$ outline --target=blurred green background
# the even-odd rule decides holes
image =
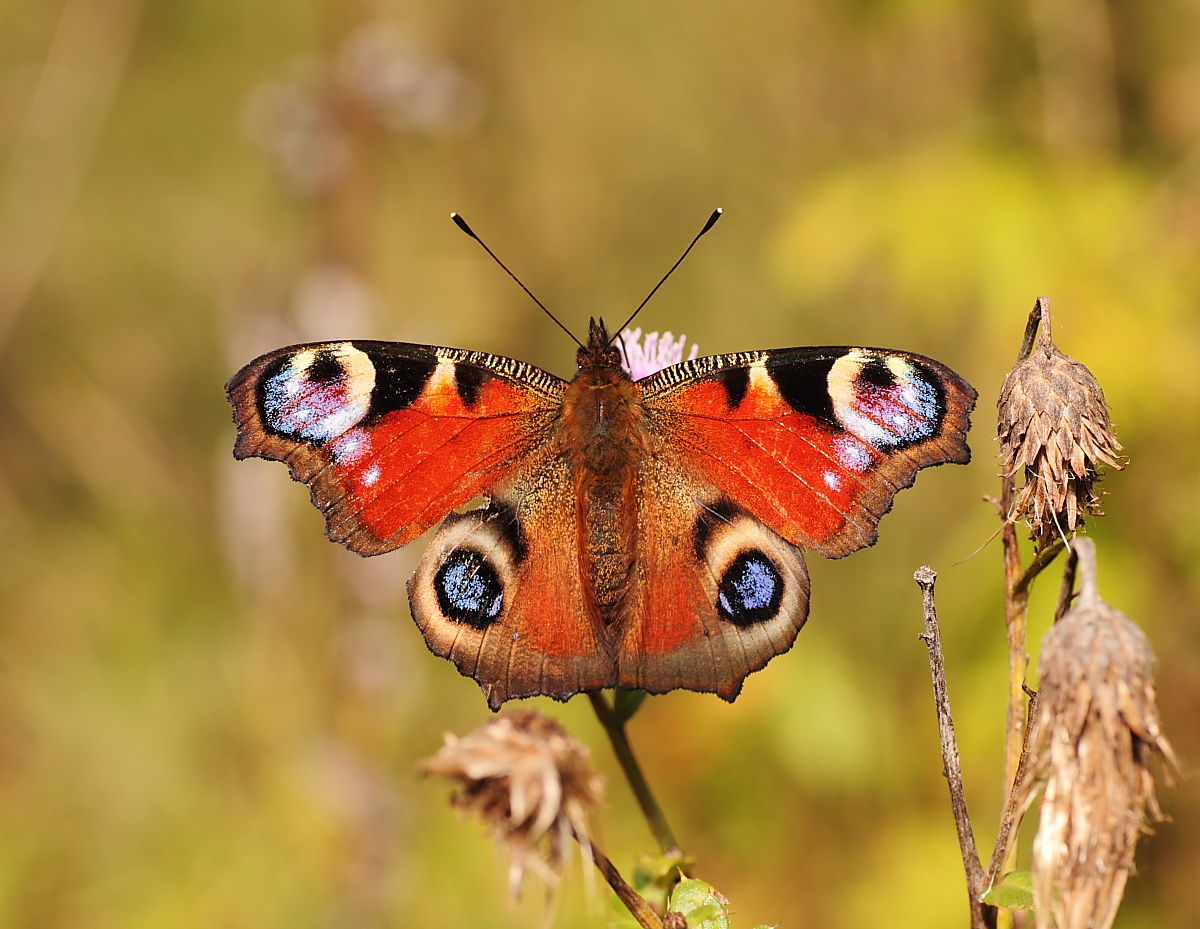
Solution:
[[[447,218],[456,209],[578,334],[591,314],[619,318],[640,300],[716,205],[727,215],[639,319],[643,327],[686,332],[706,353],[818,343],[888,345],[940,357],[980,389],[971,466],[926,472],[883,521],[880,544],[840,563],[812,557],[813,612],[793,651],[750,678],[736,705],[688,693],[651,699],[631,733],[680,838],[747,927],[965,926],[965,892],[939,755],[913,569],[935,566],[951,690],[978,841],[990,849],[1000,806],[1005,673],[999,545],[964,561],[995,529],[994,401],[1036,295],[1052,297],[1059,346],[1089,365],[1105,389],[1132,465],[1105,480],[1107,517],[1095,524],[1102,594],[1142,624],[1157,648],[1163,723],[1184,760],[1200,759],[1200,475],[1196,474],[1200,404],[1200,7],[1177,0],[1141,4],[1080,0],[815,0],[811,2],[648,2],[14,0],[0,5],[0,922],[15,928],[529,926],[541,921],[541,890],[508,909],[502,859],[477,824],[460,822],[414,762],[490,716],[476,685],[426,653],[402,591],[422,547],[364,561],[324,541],[320,516],[279,464],[234,462],[224,380],[261,350],[313,338],[392,337],[510,354],[569,376],[574,352],[565,338]],[[1174,821],[1143,842],[1119,927],[1200,926],[1200,801],[1194,780],[1161,796]],[[652,845],[585,703],[536,701],[589,743],[611,782],[600,842],[622,869]],[[557,926],[603,926],[608,902],[587,897],[576,866],[558,907]],[[1058,583],[1056,570],[1034,596],[1034,654]]]

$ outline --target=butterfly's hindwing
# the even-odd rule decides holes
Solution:
[[[488,506],[448,517],[434,537],[408,585],[413,615],[432,652],[452,660],[462,674],[478,680],[494,710],[508,699],[541,694],[564,699],[575,693],[615,686],[615,667],[607,637],[588,586],[578,547],[579,532],[570,472],[562,458],[525,461],[522,472],[504,486],[494,488]]]
[[[680,688],[714,693],[732,701],[740,691],[745,677],[791,647],[808,614],[809,580],[802,553],[707,482],[688,477],[669,450],[663,449],[650,460],[639,496],[638,557],[620,626],[618,685],[658,693]]]

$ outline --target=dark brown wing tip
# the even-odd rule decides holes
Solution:
[[[269,457],[265,452],[266,440],[259,413],[255,390],[259,374],[263,366],[265,356],[246,365],[229,379],[224,387],[226,398],[231,406],[233,422],[237,431],[233,452],[235,459],[242,460],[251,457]]]
[[[262,356],[244,367],[226,383],[225,388],[237,432],[232,456],[239,461],[255,457],[287,464],[291,480],[308,486],[312,504],[324,516],[326,537],[363,557],[389,552],[406,544],[409,539],[381,539],[357,521],[325,472],[326,461],[317,450],[300,442],[270,434],[263,426],[256,395],[260,375],[266,365],[281,354],[295,350],[290,346]]]

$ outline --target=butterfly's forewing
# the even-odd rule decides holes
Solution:
[[[226,385],[238,429],[236,458],[255,456],[287,462],[294,479],[309,485],[314,503],[325,513],[329,537],[364,555],[389,551],[411,541],[457,506],[464,504],[513,472],[533,449],[546,442],[565,383],[536,368],[501,356],[405,343],[356,341],[303,344],[268,353],[246,366]]]
[[[815,548],[827,557],[841,557],[875,541],[878,519],[889,509],[896,491],[911,485],[919,468],[970,459],[965,439],[976,392],[945,365],[920,355],[879,349],[827,347],[741,353],[703,358],[672,366],[639,382],[646,402],[649,428],[676,450],[677,459],[792,544]]]

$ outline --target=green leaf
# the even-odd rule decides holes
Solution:
[[[1017,871],[1006,874],[1000,882],[989,889],[981,898],[983,903],[1012,909],[1033,910],[1032,874],[1028,871]]]
[[[706,882],[696,879],[683,879],[675,888],[671,895],[668,912],[678,912],[686,917],[689,929],[729,929],[730,923],[727,907],[729,902]]]

